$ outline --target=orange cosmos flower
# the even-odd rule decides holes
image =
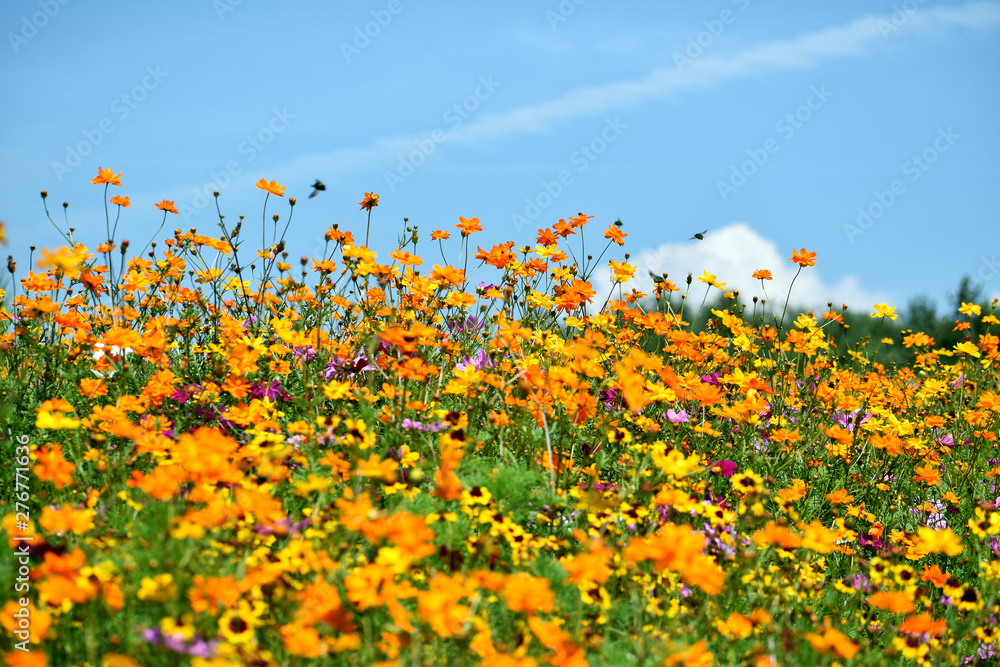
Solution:
[[[547,579],[532,576],[523,572],[508,577],[504,583],[503,592],[508,607],[511,611],[533,614],[539,611],[547,612],[554,610],[555,598]]]
[[[442,230],[434,230],[431,234],[431,240],[446,240],[450,238],[450,232]]]
[[[472,233],[482,231],[483,229],[478,218],[474,217],[470,219],[460,216],[460,222],[455,225],[456,227],[460,228],[462,237],[470,236]]]
[[[940,486],[940,481],[941,475],[939,470],[931,464],[928,463],[921,467],[917,467],[914,471],[918,474],[913,478],[918,482],[924,481],[929,486]]]
[[[362,209],[366,209],[370,212],[372,208],[378,206],[379,195],[373,192],[365,193],[364,199],[359,203]]]
[[[156,204],[156,208],[161,210],[175,214],[178,214],[178,211],[173,202],[169,200],[164,200]]]
[[[272,180],[268,181],[262,177],[256,184],[256,187],[276,196],[284,196],[285,187]]]
[[[421,257],[417,256],[405,251],[403,251],[397,248],[389,254],[390,257],[401,265],[417,266],[422,265],[423,261]]]
[[[874,607],[888,610],[894,613],[909,613],[915,610],[913,599],[911,594],[903,591],[881,591],[873,594],[869,599],[869,604]]]
[[[763,270],[757,270],[752,274],[752,278],[762,280],[773,280],[772,274],[770,270],[765,269]]]
[[[849,494],[845,489],[839,489],[831,493],[826,494],[825,498],[830,501],[832,505],[844,504],[852,502],[854,500],[854,496]]]
[[[851,659],[856,655],[859,650],[859,646],[848,637],[842,633],[832,628],[827,628],[822,635],[814,633],[806,633],[804,636],[818,653],[824,654],[832,652],[847,660]]]
[[[130,207],[130,201],[128,196],[115,196],[110,198],[110,203],[118,205],[124,207]]]
[[[624,238],[629,235],[625,233],[620,228],[612,224],[604,231],[604,237],[621,246],[624,246]]]
[[[33,469],[35,476],[43,481],[52,481],[59,489],[73,482],[72,473],[75,469],[75,465],[71,462],[65,460],[61,446],[56,443],[51,443],[38,449],[36,456],[39,463]]]
[[[99,175],[92,179],[92,184],[106,184],[115,185],[121,187],[121,183],[120,181],[122,174],[115,175],[112,168],[107,169],[99,167]]]
[[[787,258],[792,262],[800,265],[800,267],[815,266],[815,259],[818,253],[807,251],[804,247],[799,251],[793,249],[793,257]]]

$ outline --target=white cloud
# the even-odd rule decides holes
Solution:
[[[909,14],[868,16],[844,25],[805,34],[791,39],[766,43],[729,56],[705,56],[694,60],[683,68],[671,67],[653,71],[639,79],[581,88],[552,100],[496,114],[482,114],[448,135],[447,142],[452,144],[469,143],[485,139],[498,139],[515,134],[547,131],[561,121],[580,116],[604,113],[688,89],[709,87],[731,79],[757,74],[769,68],[787,69],[814,66],[823,60],[836,57],[865,55],[885,46],[905,33],[924,33],[956,27],[986,28],[1000,25],[1000,2],[973,2],[957,7],[919,8]],[[421,134],[378,139],[366,148],[346,149],[305,158],[297,162],[291,169],[311,174],[318,169],[325,171],[348,171],[375,166],[413,149],[417,140],[426,137],[429,131]]]
[[[648,272],[659,274],[668,273],[670,278],[683,292],[687,275],[691,272],[696,279],[704,270],[715,275],[718,281],[727,283],[725,291],[740,289],[740,301],[750,303],[753,296],[765,299],[760,281],[750,278],[756,270],[769,269],[773,276],[773,281],[765,281],[766,298],[779,315],[798,267],[788,260],[794,250],[780,251],[775,243],[757,233],[747,223],[737,222],[705,234],[704,240],[665,244],[654,248],[648,248],[630,256],[629,263],[638,267],[635,279],[622,287],[625,293],[634,287],[648,294],[653,292],[653,282]],[[822,252],[816,259],[817,266],[804,268],[796,280],[789,301],[789,306],[799,306],[821,312],[829,301],[839,310],[842,303],[847,303],[852,311],[869,312],[873,304],[888,301],[886,294],[867,290],[860,286],[855,276],[847,276],[834,284],[827,284],[822,277]],[[612,289],[609,269],[605,265],[594,274],[593,283],[602,300]],[[694,281],[689,298],[701,303],[706,285]],[[714,287],[709,301],[716,296]]]

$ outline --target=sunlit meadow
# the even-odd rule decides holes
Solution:
[[[998,320],[991,305],[962,304],[951,345],[899,326],[895,307],[883,303],[862,314],[875,333],[860,337],[839,305],[819,314],[791,312],[786,295],[767,290],[773,266],[753,273],[767,298],[747,300],[724,285],[751,276],[654,276],[654,294],[621,288],[636,272],[627,255],[627,224],[576,213],[538,231],[535,246],[477,246],[480,219],[456,210],[452,227],[432,231],[380,218],[377,193],[363,193],[356,220],[329,227],[322,257],[288,257],[283,233],[300,222],[282,184],[259,180],[260,211],[238,216],[216,194],[217,228],[171,231],[177,210],[169,200],[146,212],[131,208],[123,176],[102,168],[92,182],[107,211],[101,239],[77,239],[73,222],[42,193],[44,212],[66,240],[63,248],[37,250],[28,268],[8,262],[0,322],[0,420],[6,432],[0,613],[5,665],[491,665],[788,665],[983,664],[996,662],[1000,608]],[[165,222],[153,240],[126,240],[132,220],[156,214]],[[787,258],[805,273],[822,261],[822,249],[799,249]],[[397,248],[384,258],[366,247],[373,234],[398,236]],[[618,288],[596,294],[592,275],[607,266]]]

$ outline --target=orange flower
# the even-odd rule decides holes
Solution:
[[[431,234],[431,240],[446,240],[450,238],[450,232],[442,230],[434,230]]]
[[[99,167],[99,175],[92,179],[92,184],[106,184],[115,185],[121,187],[121,183],[120,181],[122,174],[115,175],[112,168],[107,169]]]
[[[58,489],[73,482],[72,475],[76,465],[65,460],[63,454],[61,444],[51,443],[40,448],[36,453],[38,464],[33,469],[34,474],[42,481],[51,481]]]
[[[553,610],[555,605],[555,597],[547,579],[532,576],[522,572],[508,577],[504,584],[503,593],[509,609],[514,612],[522,612],[528,614],[533,614],[539,611],[548,612]]]
[[[918,474],[914,476],[914,480],[918,482],[924,481],[929,486],[940,486],[940,479],[941,475],[939,470],[931,464],[928,463],[921,467],[917,467],[915,471]]]
[[[788,549],[797,548],[801,543],[801,539],[789,530],[772,522],[768,522],[763,530],[757,531],[754,535],[754,539],[757,544],[761,546],[765,546],[769,544],[777,544],[783,548]]]
[[[713,654],[707,648],[707,643],[704,639],[687,648],[672,654],[663,663],[665,667],[675,667],[679,666],[688,667],[710,667],[713,663]]]
[[[37,650],[27,652],[19,650],[12,650],[4,654],[4,664],[8,667],[46,667],[48,664],[46,655],[43,651]]]
[[[947,623],[944,619],[935,621],[929,613],[925,612],[918,615],[909,617],[900,625],[899,630],[903,632],[917,636],[924,634],[929,634],[936,637],[940,637],[947,628]]]
[[[421,257],[399,249],[397,248],[390,253],[389,256],[398,263],[405,266],[417,266],[422,265],[423,261]]]
[[[612,224],[604,231],[604,237],[621,246],[624,246],[624,237],[629,235],[625,233],[620,228]]]
[[[842,633],[832,628],[827,628],[822,635],[814,633],[805,633],[805,637],[817,652],[824,654],[833,652],[846,660],[850,660],[856,655],[859,650],[859,646],[848,637]]]
[[[118,205],[124,207],[130,207],[130,201],[128,196],[114,196],[109,199],[110,203]]]
[[[845,489],[839,489],[831,493],[826,494],[826,499],[830,501],[832,505],[844,504],[853,502],[854,496],[849,494]]]
[[[926,566],[920,576],[921,580],[926,581],[940,588],[947,582],[950,576],[948,573],[942,571],[937,564],[930,566]]]
[[[765,270],[757,270],[752,274],[752,278],[762,280],[774,280],[771,271],[764,269]]]
[[[478,218],[474,217],[470,219],[460,216],[460,222],[455,225],[457,227],[461,230],[461,235],[464,237],[470,236],[472,233],[482,231],[483,229]]]
[[[284,196],[285,187],[272,180],[268,181],[262,177],[256,184],[256,187],[276,196]]]
[[[378,206],[379,195],[373,192],[365,193],[364,199],[359,203],[362,210],[366,209],[370,212],[372,208]]]
[[[911,594],[904,591],[881,591],[873,594],[869,599],[869,604],[874,607],[882,609],[886,609],[894,613],[909,613],[915,610],[913,599]]]
[[[799,264],[800,267],[815,266],[815,259],[818,253],[806,251],[804,247],[799,251],[793,249],[793,257],[787,258],[794,263]]]
[[[156,208],[161,210],[175,214],[178,214],[178,211],[173,202],[169,200],[164,200],[156,204]]]

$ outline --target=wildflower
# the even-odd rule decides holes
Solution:
[[[362,200],[359,204],[362,210],[366,210],[371,211],[371,209],[378,206],[379,195],[372,192],[367,192]]]
[[[894,613],[909,613],[915,610],[912,594],[902,591],[880,591],[873,594],[869,599],[869,604],[875,607],[888,610]]]
[[[931,528],[921,527],[917,531],[918,540],[917,547],[925,553],[944,553],[949,556],[956,556],[962,553],[964,549],[960,539],[949,527],[942,530],[935,530]]]
[[[752,470],[748,470],[732,477],[730,481],[734,490],[742,496],[759,494],[763,489],[763,478]]]
[[[131,204],[128,196],[114,196],[109,199],[110,203],[126,208],[130,207]]]
[[[793,248],[793,256],[788,258],[791,262],[798,264],[800,267],[815,266],[815,259],[818,253],[807,251],[803,247],[800,252]]]
[[[977,316],[981,316],[981,307],[975,304],[962,302],[958,312],[965,315],[970,316],[974,315]]]
[[[460,216],[460,222],[455,225],[457,227],[461,230],[461,234],[464,238],[470,236],[472,233],[482,231],[483,229],[478,218],[474,217],[470,219]]]
[[[163,211],[168,212],[175,214],[178,214],[178,211],[173,202],[169,200],[162,200],[156,204],[156,208]]]
[[[99,167],[99,172],[98,176],[94,177],[91,182],[94,184],[106,184],[115,185],[121,187],[121,183],[120,181],[122,174],[115,175],[112,169]]]
[[[822,634],[812,633],[807,633],[803,636],[812,646],[816,651],[822,654],[833,653],[846,660],[851,660],[857,653],[860,649],[859,645],[851,640],[847,636],[835,629],[827,627]]]
[[[874,311],[871,315],[871,317],[886,317],[891,320],[896,320],[898,316],[895,313],[896,307],[890,307],[885,303],[874,305]]]
[[[752,274],[752,278],[762,280],[773,280],[772,271],[765,269],[763,270],[757,270]]]
[[[612,224],[604,231],[604,238],[606,238],[620,246],[624,246],[624,238],[628,236],[628,234],[624,233],[619,226]],[[541,238],[538,243],[542,243]]]
[[[545,612],[552,611],[555,607],[555,597],[548,580],[538,577],[534,577],[526,573],[518,573],[507,578],[502,589],[508,607],[511,611],[529,614],[534,614],[540,611]]]
[[[64,458],[61,445],[57,443],[50,443],[39,448],[36,453],[37,464],[33,469],[35,476],[42,481],[51,481],[57,488],[61,488],[73,482],[72,474],[75,469],[75,465]]]
[[[256,184],[257,188],[265,191],[276,196],[284,196],[285,187],[272,180],[268,181],[262,177]]]
[[[728,283],[718,282],[717,277],[706,270],[703,270],[702,274],[697,277],[697,281],[705,283],[712,287],[715,287],[721,290]]]
[[[940,486],[940,481],[941,475],[939,470],[931,464],[928,463],[921,467],[917,467],[915,471],[918,474],[914,476],[914,480],[918,482],[924,481],[929,486]]]
[[[832,505],[844,504],[853,502],[854,496],[849,494],[845,489],[839,489],[831,493],[826,494],[826,499],[830,501]]]

